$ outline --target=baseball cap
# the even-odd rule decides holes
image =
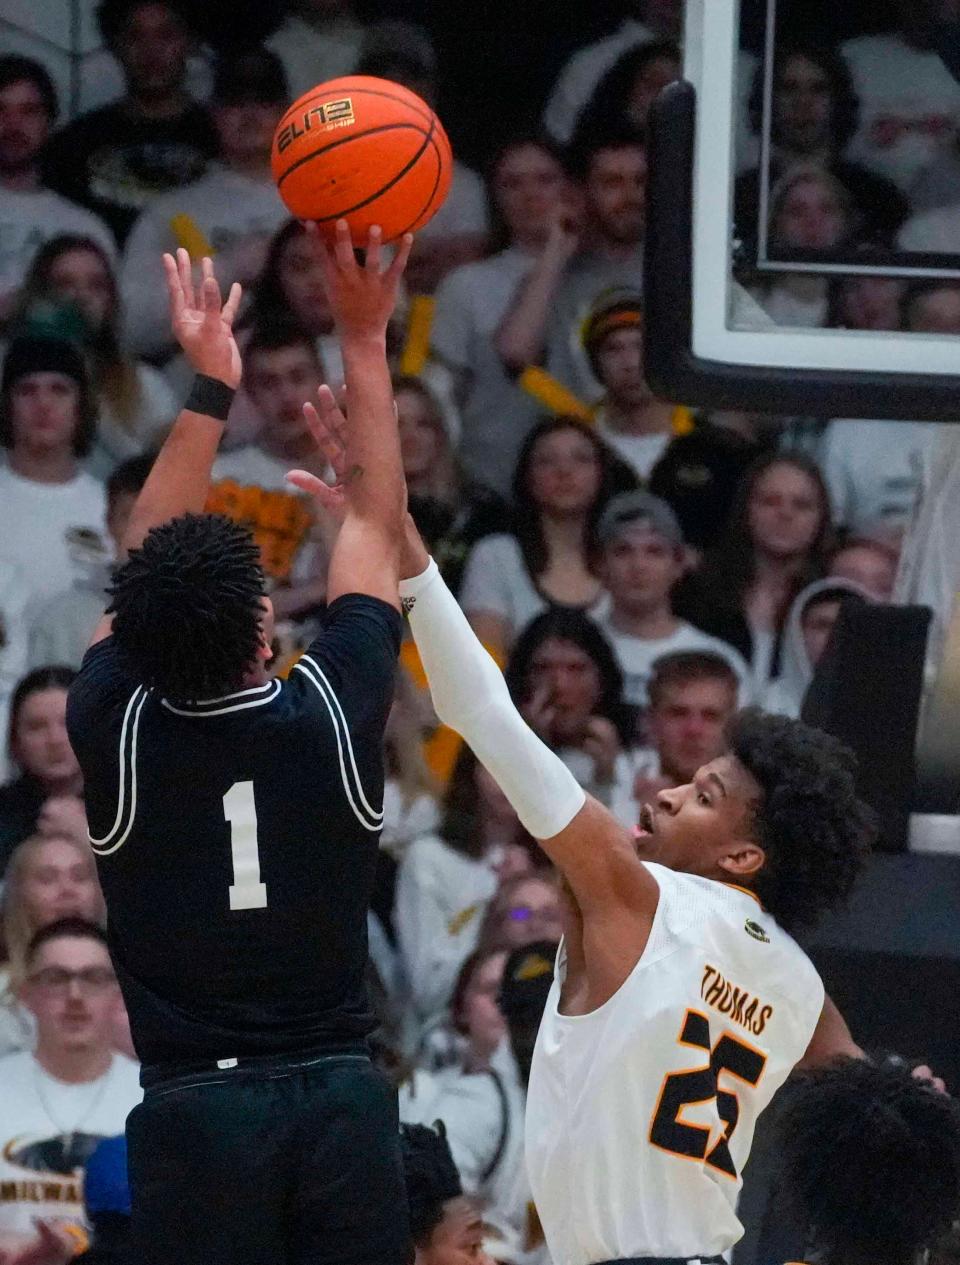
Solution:
[[[285,104],[289,99],[289,91],[285,71],[278,57],[266,49],[251,49],[244,52],[221,57],[216,65],[212,97],[214,102],[221,105],[262,104]]]
[[[683,534],[674,511],[667,502],[642,489],[618,494],[609,501],[600,518],[597,530],[600,543],[605,546],[622,534],[635,526],[645,527],[661,536],[673,547],[682,548],[684,544]]]
[[[507,1020],[529,1017],[538,1021],[544,1009],[553,979],[558,943],[551,941],[541,941],[512,951],[506,962],[499,997],[500,1009]]]

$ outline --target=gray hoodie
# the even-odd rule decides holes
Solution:
[[[815,665],[811,664],[805,645],[802,628],[803,615],[811,601],[823,592],[842,590],[871,601],[871,595],[859,584],[854,581],[838,577],[830,577],[813,582],[803,589],[792,602],[783,634],[780,675],[767,685],[759,703],[766,712],[798,718],[806,692],[813,678]]]

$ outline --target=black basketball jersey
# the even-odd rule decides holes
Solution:
[[[90,648],[70,693],[67,716],[70,738],[83,771],[90,836],[106,901],[112,954],[129,1012],[134,1045],[144,1064],[310,1051],[361,1038],[373,1028],[364,979],[367,950],[366,916],[374,878],[382,817],[384,729],[392,700],[401,624],[397,610],[372,597],[351,593],[331,603],[323,629],[285,682],[276,681],[194,704],[176,703],[147,690],[128,674],[113,636]]]

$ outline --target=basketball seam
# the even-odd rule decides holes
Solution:
[[[412,110],[421,118],[432,123],[436,116],[424,102],[426,113],[419,109],[406,99],[391,93],[376,90],[362,87],[346,91],[346,95],[361,94],[378,97],[396,102]],[[306,100],[301,99],[293,104],[281,118],[278,129],[294,111],[306,108],[309,103],[317,99],[332,97],[328,91],[314,93],[308,96]]]
[[[417,224],[429,210],[436,196],[443,170],[443,159],[435,140],[431,136],[430,143],[435,151],[437,158],[437,172],[433,188],[427,201],[419,213],[398,236],[401,237],[412,230],[413,226]]]
[[[430,131],[426,133],[412,124],[392,124],[370,129],[364,132],[343,138],[309,155],[305,156],[292,165],[277,183],[278,189],[290,174],[315,158],[327,153],[334,148],[348,143],[353,140],[391,130],[408,129],[420,131],[424,139],[420,148],[408,162],[390,181],[375,192],[354,205],[330,215],[316,218],[313,222],[322,223],[343,218],[374,202],[395,185],[419,162],[429,144],[433,143],[434,126],[432,121]]]

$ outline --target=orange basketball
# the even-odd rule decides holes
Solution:
[[[272,150],[272,170],[280,195],[293,216],[315,222],[331,235],[338,219],[346,219],[356,244],[365,242],[370,225],[380,224],[385,242],[422,228],[443,204],[451,184],[453,159],[449,141],[437,116],[419,96],[392,81],[362,76],[348,76],[321,84],[299,98],[286,112],[277,127]]]

